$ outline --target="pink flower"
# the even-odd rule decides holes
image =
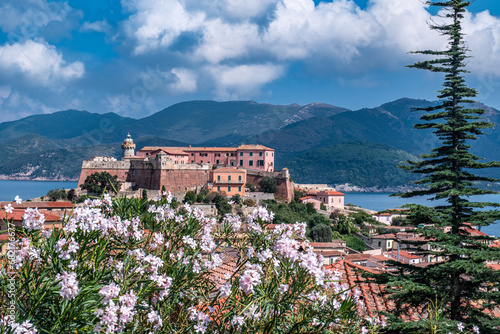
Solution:
[[[120,287],[114,283],[111,283],[110,285],[104,286],[100,289],[99,294],[103,299],[102,302],[104,305],[108,304],[110,299],[117,298],[118,296],[120,291]]]
[[[62,288],[59,293],[64,299],[71,300],[75,298],[79,291],[77,277],[76,273],[72,272],[63,272],[63,274],[56,274],[56,280],[61,281],[57,284]]]
[[[22,203],[22,199],[17,195],[16,194],[15,199],[16,204],[21,204]]]
[[[159,329],[162,327],[163,323],[161,318],[156,311],[155,312],[154,310],[147,314],[147,322],[150,323],[154,324],[153,328],[155,329]]]
[[[11,324],[11,328],[15,331],[12,333],[17,334],[34,334],[38,332],[38,331],[28,319],[21,324],[15,323]]]
[[[289,285],[285,284],[281,284],[278,290],[279,290],[280,293],[284,293],[288,291],[289,287]]]
[[[240,289],[244,291],[247,294],[254,293],[254,287],[260,283],[261,277],[261,276],[258,270],[256,270],[255,265],[254,265],[245,270],[239,281],[239,285]]]

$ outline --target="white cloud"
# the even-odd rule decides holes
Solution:
[[[170,71],[175,77],[175,83],[170,84],[170,89],[175,93],[190,93],[196,91],[197,87],[197,77],[194,72],[184,68],[174,68]]]
[[[204,20],[205,15],[198,12],[189,13],[178,1],[174,0],[159,1],[139,0],[122,0],[122,5],[135,13],[125,23],[125,29],[127,34],[135,39],[137,44],[134,50],[134,54],[141,54],[149,50],[161,47],[169,46],[182,32],[189,31],[196,31],[200,27]]]
[[[242,65],[233,67],[225,66],[214,66],[209,68],[209,71],[216,82],[217,88],[216,92],[219,98],[226,99],[232,99],[249,98],[254,94],[264,85],[277,79],[283,74],[284,70],[283,66],[270,64],[255,64],[253,65]]]
[[[63,59],[62,55],[58,53],[55,47],[44,42],[28,40],[22,43],[7,44],[0,47],[0,67],[3,71],[10,72],[19,72],[27,78],[44,86],[55,85],[59,85],[60,79],[69,80],[82,77],[84,73],[84,67],[83,63],[76,61],[68,64]]]
[[[0,18],[1,16],[0,25],[2,31],[9,33],[14,33],[17,37],[32,38],[38,35],[38,30],[46,27],[49,23],[54,21],[61,22],[65,20],[68,14],[73,9],[65,2],[48,2],[45,0],[29,0],[21,2],[17,0],[3,0],[0,6]]]
[[[105,33],[110,32],[111,28],[110,24],[105,20],[100,20],[102,21],[88,22],[84,22],[80,30],[83,31],[93,31]]]

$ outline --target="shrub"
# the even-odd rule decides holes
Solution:
[[[105,192],[110,192],[117,193],[120,189],[121,183],[118,179],[117,175],[113,176],[107,172],[102,172],[100,173],[94,173],[90,175],[86,178],[84,183],[80,185],[81,188],[87,190],[88,192],[101,195]]]
[[[319,224],[314,227],[311,231],[311,236],[313,241],[318,242],[331,242],[332,240],[332,231],[330,227],[326,225],[322,224]]]
[[[6,258],[8,270],[0,271],[0,308],[6,310],[12,300],[17,311],[15,319],[5,318],[0,323],[0,333],[12,334],[14,326],[31,327],[31,332],[59,334],[68,333],[196,333],[358,333],[367,321],[357,316],[355,302],[339,283],[340,277],[332,272],[325,271],[316,254],[310,250],[300,252],[296,239],[304,236],[305,224],[289,225],[270,233],[264,227],[271,221],[271,215],[263,208],[255,209],[247,221],[248,227],[243,230],[240,218],[228,216],[216,229],[216,221],[203,217],[201,212],[185,207],[183,217],[172,209],[169,196],[150,206],[147,201],[121,198],[112,202],[108,196],[103,200],[87,200],[85,206],[75,208],[72,219],[64,218],[62,230],[44,231],[41,215],[35,210],[25,219],[23,227],[15,227],[19,240],[15,243],[20,259]],[[213,271],[223,264],[226,245],[231,245],[233,254],[241,254],[234,258],[232,274],[217,279]],[[18,296],[9,299],[6,286],[12,284]]]
[[[250,207],[254,207],[256,204],[254,200],[250,199],[245,199],[243,202],[243,204]]]
[[[67,200],[68,198],[68,196],[65,190],[63,189],[56,188],[56,189],[49,190],[49,191],[46,195],[47,198],[51,201],[63,200]]]
[[[196,202],[197,197],[195,193],[193,191],[189,190],[190,191],[187,191],[185,195],[184,200],[183,202],[186,203],[190,204],[190,205]]]
[[[266,176],[264,177],[263,177],[259,183],[260,190],[266,193],[275,193],[278,191],[278,187],[276,183],[276,179],[271,177]]]

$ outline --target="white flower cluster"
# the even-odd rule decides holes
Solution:
[[[56,274],[56,280],[60,282],[58,284],[61,288],[59,294],[65,299],[70,300],[74,299],[78,294],[79,290],[77,278],[77,274],[73,272],[67,272],[65,271],[61,274]]]
[[[12,330],[13,330],[13,334],[34,334],[38,332],[38,331],[28,319],[21,324],[15,323],[14,322],[11,326]]]
[[[103,297],[102,304],[106,306],[104,309],[98,309],[95,313],[100,321],[94,328],[94,332],[99,332],[103,330],[107,333],[118,333],[123,331],[126,325],[132,321],[135,314],[137,313],[135,307],[138,299],[134,291],[132,290],[119,297],[117,302],[112,300],[118,297],[119,291],[115,285],[111,284],[102,288],[99,293]]]
[[[24,229],[25,227],[28,231],[35,230],[39,230],[43,228],[44,226],[45,220],[45,216],[41,213],[39,212],[38,208],[27,208],[24,215],[23,216],[23,222],[22,222]]]

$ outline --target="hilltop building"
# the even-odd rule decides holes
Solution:
[[[129,133],[121,145],[123,152],[121,161],[110,157],[95,157],[82,163],[82,168],[78,183],[79,187],[89,175],[99,172],[107,172],[118,177],[122,184],[122,191],[139,188],[151,190],[160,190],[164,187],[173,193],[181,193],[190,190],[197,191],[204,187],[230,195],[239,194],[244,197],[246,183],[257,185],[265,175],[276,179],[279,191],[276,195],[289,201],[293,198],[293,185],[287,169],[280,172],[274,172],[274,149],[259,145],[241,145],[237,147],[167,147],[147,146],[135,152],[136,146]]]

